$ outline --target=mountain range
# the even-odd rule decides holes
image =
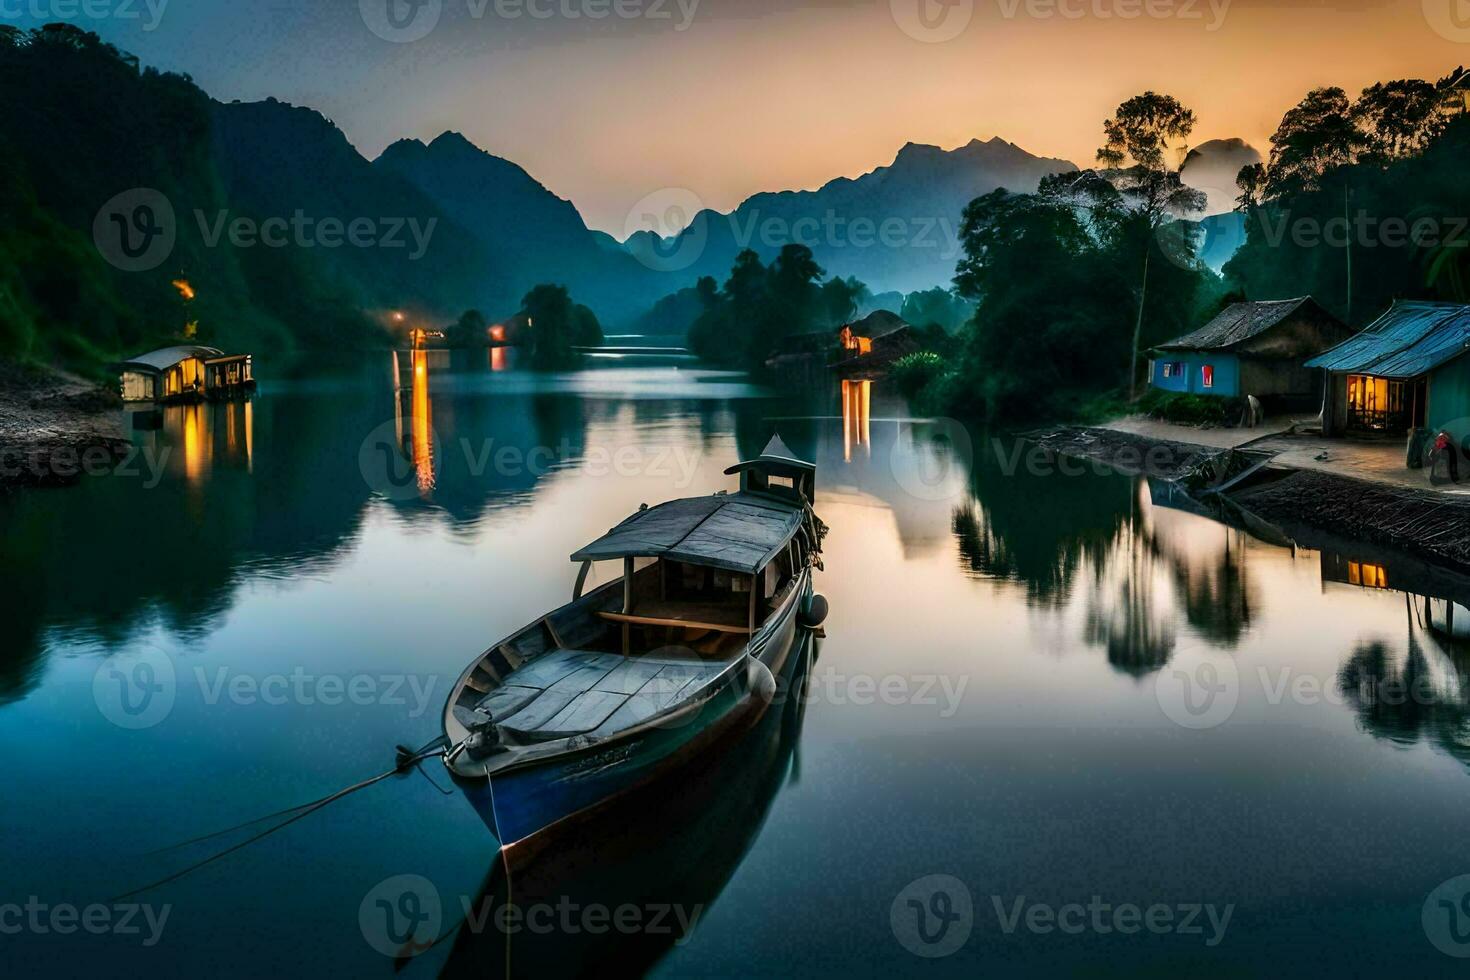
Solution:
[[[449,131],[428,142],[401,139],[368,161],[335,124],[315,110],[271,99],[250,103],[214,101],[186,77],[148,69],[92,34],[53,24],[0,51],[0,76],[10,78],[12,113],[0,114],[0,137],[15,150],[11,168],[0,170],[0,202],[20,217],[0,230],[0,338],[0,352],[99,363],[199,325],[199,338],[227,346],[314,348],[378,343],[394,309],[426,322],[447,322],[474,307],[493,319],[512,315],[533,285],[560,283],[613,329],[627,328],[707,274],[723,283],[739,251],[751,247],[769,262],[790,241],[808,245],[828,276],[857,277],[876,295],[949,286],[959,255],[959,224],[967,203],[997,188],[1029,193],[1050,173],[1076,169],[1070,161],[1039,157],[1003,139],[975,140],[952,150],[910,142],[885,166],[812,189],[755,194],[727,214],[704,208],[685,190],[687,226],[635,231],[624,242],[588,226],[576,208],[517,165]],[[165,261],[146,271],[127,271],[94,247],[95,223],[116,198],[142,190],[163,196],[177,215],[177,239]],[[280,222],[301,213],[319,222],[370,220],[379,232],[406,220],[430,231],[419,248],[359,246],[295,240],[268,247],[220,240],[217,221]],[[1227,140],[1193,155],[1188,173],[1215,180],[1250,148]],[[660,307],[658,321],[672,323],[689,313],[688,296]],[[182,308],[174,280],[188,280],[193,298]],[[71,285],[51,282],[65,269]]]
[[[667,237],[640,231],[624,242],[588,227],[577,209],[513,162],[480,149],[458,132],[446,132],[427,143],[409,138],[393,143],[369,163],[334,124],[313,110],[269,100],[215,106],[215,149],[228,198],[258,214],[290,214],[295,208],[331,215],[400,215],[437,220],[431,262],[416,267],[362,250],[341,249],[328,257],[342,272],[373,281],[375,295],[402,293],[400,306],[453,294],[458,301],[427,312],[442,318],[457,315],[459,307],[477,306],[493,317],[508,316],[531,286],[548,281],[561,283],[612,326],[624,325],[705,274],[723,282],[740,250],[751,247],[768,260],[792,240],[809,246],[829,275],[857,276],[875,292],[906,292],[948,284],[959,256],[958,229],[961,213],[969,201],[1000,186],[1018,192],[1033,190],[1044,175],[1074,167],[1069,161],[1041,158],[999,138],[950,150],[913,143],[901,149],[891,164],[854,178],[836,178],[816,190],[756,194],[729,214],[700,210],[685,230]],[[420,279],[431,270],[437,284],[428,298]],[[385,263],[381,276],[364,266]]]
[[[686,229],[666,237],[651,231],[636,232],[623,247],[653,265],[663,256],[682,263],[685,256],[698,255],[687,267],[689,276],[710,275],[722,281],[738,252],[749,247],[767,257],[792,240],[809,246],[829,275],[856,276],[874,291],[913,291],[949,284],[960,256],[959,227],[964,207],[974,199],[998,188],[1031,193],[1045,175],[1077,169],[1070,161],[1038,157],[998,137],[985,142],[975,140],[952,151],[912,142],[901,149],[892,163],[855,178],[836,178],[816,190],[763,193],[751,197],[729,214],[700,210]]]

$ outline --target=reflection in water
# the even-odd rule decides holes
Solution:
[[[1140,520],[1130,515],[1106,561],[1095,569],[1086,607],[1084,635],[1087,642],[1105,648],[1109,663],[1116,669],[1138,677],[1162,668],[1168,662],[1176,641],[1172,617],[1161,614],[1156,604],[1162,590],[1163,564],[1156,541]]]
[[[1373,589],[1389,589],[1386,567],[1382,564],[1355,560],[1342,555],[1330,552],[1323,552],[1321,562],[1322,576],[1323,582],[1335,582]]]
[[[870,408],[872,380],[855,381],[843,379],[841,383],[841,392],[844,450],[844,461],[852,462],[852,447],[856,445],[863,448],[871,455]]]
[[[1032,605],[1062,614],[1079,588],[1084,597],[1083,639],[1106,650],[1109,663],[1122,672],[1135,675],[1151,673],[1167,664],[1177,641],[1176,615],[1210,644],[1231,649],[1250,627],[1257,598],[1247,570],[1246,536],[1240,531],[1158,506],[1144,482],[1125,475],[1088,472],[1063,477],[1045,469],[1005,468],[982,453],[973,472],[972,499],[954,510],[954,535],[964,567],[975,577],[1023,584]],[[1007,448],[1000,458],[1014,458]]]
[[[411,456],[417,476],[417,484],[421,493],[428,493],[434,489],[434,468],[428,372],[428,355],[426,351],[414,350],[413,355],[412,392],[412,442],[411,447]]]
[[[200,415],[205,406],[200,404],[188,404],[177,407],[182,416],[182,447],[186,477],[190,483],[198,483],[206,467],[209,455],[212,455],[212,443],[206,443],[201,432],[203,426]]]
[[[1128,476],[1035,471],[976,433],[973,464],[935,424],[867,424],[869,395],[826,391],[787,404],[723,372],[612,369],[543,376],[495,367],[476,351],[426,358],[422,385],[408,351],[396,387],[385,355],[267,388],[254,402],[176,408],[139,445],[172,452],[161,478],[101,478],[58,493],[0,495],[0,560],[10,574],[0,599],[8,640],[0,650],[0,729],[36,750],[11,753],[15,799],[109,799],[109,835],[96,836],[97,812],[83,807],[18,808],[22,835],[40,844],[12,856],[20,877],[70,884],[109,864],[117,840],[152,840],[141,824],[176,820],[180,837],[321,794],[383,767],[395,741],[431,738],[434,710],[206,704],[195,679],[221,665],[262,676],[415,669],[429,679],[455,677],[468,656],[567,593],[569,551],[647,501],[724,487],[723,467],[760,450],[773,430],[819,464],[819,509],[833,525],[821,590],[832,598],[830,666],[848,678],[900,671],[974,680],[952,719],[916,706],[817,700],[801,787],[788,790],[796,743],[760,736],[721,756],[713,774],[659,792],[552,852],[518,856],[511,897],[568,895],[614,907],[660,901],[708,905],[694,940],[663,960],[673,936],[578,935],[541,952],[563,970],[655,967],[683,975],[773,973],[837,920],[856,955],[896,953],[885,905],[941,852],[974,854],[972,812],[1012,845],[954,873],[1061,896],[1082,880],[1110,894],[1196,894],[1203,873],[1217,893],[1255,900],[1266,923],[1281,876],[1305,867],[1324,895],[1366,891],[1361,870],[1338,860],[1343,839],[1374,839],[1381,863],[1432,884],[1456,844],[1431,838],[1459,816],[1467,773],[1426,751],[1411,761],[1386,746],[1424,746],[1470,766],[1470,580],[1355,545],[1279,547],[1199,514],[1158,505]],[[503,895],[503,873],[484,881],[483,827],[421,833],[435,810],[478,824],[470,809],[415,775],[363,795],[282,846],[309,841],[317,879],[302,900],[360,870],[364,887],[343,905],[348,935],[292,946],[347,972],[364,945],[352,913],[363,891],[382,878],[439,862],[477,880],[444,885],[446,928],[456,925],[462,894]],[[1206,737],[1180,739],[1142,676],[1185,666],[1199,651],[1229,650],[1245,680],[1283,668],[1329,682],[1327,704],[1252,705]],[[167,726],[125,738],[97,711],[91,679],[105,652],[137,652],[156,644],[178,654],[180,689]],[[157,896],[199,910],[168,948],[209,949],[277,927],[275,854],[237,854],[198,890],[237,873],[242,900],[214,906],[197,890]],[[374,493],[358,467],[364,438],[394,418],[409,462],[420,445],[437,454],[432,497],[399,502]],[[699,461],[686,486],[652,473],[592,475],[593,451],[672,446]],[[1096,793],[1103,778],[1116,793],[1068,830],[1073,849],[1053,876],[1039,822]],[[452,940],[451,972],[503,975],[506,949],[496,932]],[[1050,945],[1014,972],[1045,976],[1082,970]],[[51,744],[83,744],[93,764],[66,775],[46,751]],[[1227,867],[1192,853],[1178,826],[1239,856]],[[531,973],[539,936],[516,937],[512,972]],[[832,893],[882,897],[864,913],[826,907]],[[1320,834],[1324,806],[1344,822],[1338,836]],[[1404,916],[1417,949],[1420,889]],[[855,862],[848,840],[883,841]],[[250,950],[229,949],[232,963],[251,965]],[[974,944],[954,964],[993,953]],[[485,448],[516,450],[505,466]]]
[[[1372,640],[1358,644],[1338,673],[1338,690],[1355,710],[1361,727],[1375,736],[1406,746],[1423,740],[1470,766],[1470,651],[1462,639],[1443,629],[1448,619],[1440,618],[1436,627],[1436,605],[1452,619],[1453,602],[1405,596],[1407,639],[1404,655],[1396,656],[1384,640]]]

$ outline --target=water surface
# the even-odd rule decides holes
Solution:
[[[0,902],[85,907],[163,876],[242,836],[158,855],[149,851],[321,796],[392,766],[393,745],[427,743],[452,680],[480,650],[568,598],[575,571],[566,556],[644,503],[728,487],[723,469],[779,433],[818,463],[818,512],[831,527],[818,584],[833,608],[801,702],[702,773],[684,776],[601,835],[569,843],[525,878],[530,893],[581,905],[697,905],[692,934],[567,936],[562,954],[620,956],[663,975],[838,974],[1091,975],[1444,973],[1458,964],[1433,946],[1451,922],[1420,918],[1433,889],[1470,868],[1460,831],[1470,793],[1469,617],[1463,580],[1346,542],[1269,543],[1195,512],[1138,479],[1086,470],[1065,475],[952,423],[915,420],[865,389],[781,392],[685,364],[608,362],[568,375],[533,375],[494,355],[375,356],[264,387],[252,403],[169,408],[161,430],[137,432],[136,473],[0,500],[6,642],[0,658],[0,736],[8,750]],[[412,874],[433,883],[449,938],[404,969],[543,970],[536,942],[469,944],[454,933],[464,905],[504,887],[493,841],[468,803],[433,768],[360,792],[188,877],[129,900],[169,910],[159,938],[30,927],[2,938],[9,965],[257,975],[271,971],[392,974],[359,920],[365,900],[385,879]],[[1231,908],[1227,925],[1200,931],[1007,928],[1013,909],[1088,904]],[[956,910],[957,950],[926,962],[911,951],[917,914]],[[914,881],[947,875],[945,904],[907,905]],[[167,682],[168,696],[146,704],[131,685]]]

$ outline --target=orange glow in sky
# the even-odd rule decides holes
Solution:
[[[692,0],[664,4],[668,19],[637,21],[473,17],[471,5],[444,2],[433,31],[411,43],[390,43],[368,31],[356,4],[273,6],[266,31],[253,4],[189,8],[146,33],[103,22],[97,29],[150,64],[191,73],[215,98],[255,100],[272,96],[319,109],[369,158],[400,138],[431,140],[448,129],[521,166],[554,193],[573,202],[590,225],[623,239],[635,204],[657,191],[688,188],[707,206],[727,212],[756,192],[808,188],[887,165],[908,141],[954,148],[977,138],[1002,137],[1037,155],[1091,164],[1105,120],[1124,99],[1149,89],[1174,95],[1199,115],[1193,143],[1239,136],[1263,151],[1284,112],[1314,86],[1337,85],[1354,94],[1375,81],[1406,77],[1439,78],[1470,59],[1470,22],[1458,15],[1465,0]]]

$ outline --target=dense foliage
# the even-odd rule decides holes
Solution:
[[[60,363],[95,373],[104,363],[183,339],[276,355],[291,349],[385,345],[389,310],[404,308],[424,313],[465,307],[491,275],[474,239],[400,176],[377,173],[320,114],[271,101],[242,106],[216,104],[186,76],[140,67],[137,59],[72,26],[54,24],[30,32],[0,25],[0,215],[0,358]],[[94,236],[94,222],[116,196],[143,190],[167,201],[177,241],[153,267],[127,271],[108,261]],[[260,229],[268,219],[288,222],[298,211],[316,221],[374,221],[374,247],[353,246],[290,233],[279,244],[263,245],[264,237],[243,245],[227,231],[237,220]],[[433,233],[417,243],[402,229],[388,248],[386,222],[413,218]]]
[[[939,381],[951,410],[1006,420],[1067,413],[1103,392],[1128,387],[1138,372],[1139,351],[1190,329],[1219,299],[1219,281],[1196,257],[1196,239],[1176,215],[1198,208],[1200,202],[1165,162],[1168,141],[1187,136],[1194,117],[1170,98],[1149,93],[1124,104],[1105,126],[1106,143],[1098,156],[1110,169],[1057,175],[1042,182],[1035,195],[995,191],[972,202],[964,212],[961,231],[964,254],[955,278],[959,295],[978,304],[953,374]]]
[[[737,257],[729,278],[721,288],[712,277],[703,277],[695,288],[703,310],[689,331],[689,347],[702,358],[716,363],[753,369],[761,367],[783,338],[796,334],[835,328],[850,320],[868,293],[865,286],[855,279],[834,278],[823,283],[824,270],[814,261],[810,248],[789,243],[768,267],[754,250],[743,250]]]
[[[1226,276],[1253,298],[1276,298],[1310,294],[1332,312],[1355,326],[1377,317],[1393,299],[1412,298],[1470,302],[1470,188],[1463,179],[1464,162],[1470,154],[1470,123],[1465,119],[1464,74],[1459,71],[1438,82],[1401,80],[1371,85],[1354,102],[1340,89],[1316,89],[1285,115],[1273,138],[1269,164],[1243,170],[1241,210],[1246,214],[1246,242],[1225,268]]]
[[[521,302],[529,327],[532,366],[538,370],[553,370],[576,366],[581,357],[574,347],[596,346],[602,343],[603,333],[597,318],[588,307],[573,302],[566,286],[543,284],[533,288]]]

